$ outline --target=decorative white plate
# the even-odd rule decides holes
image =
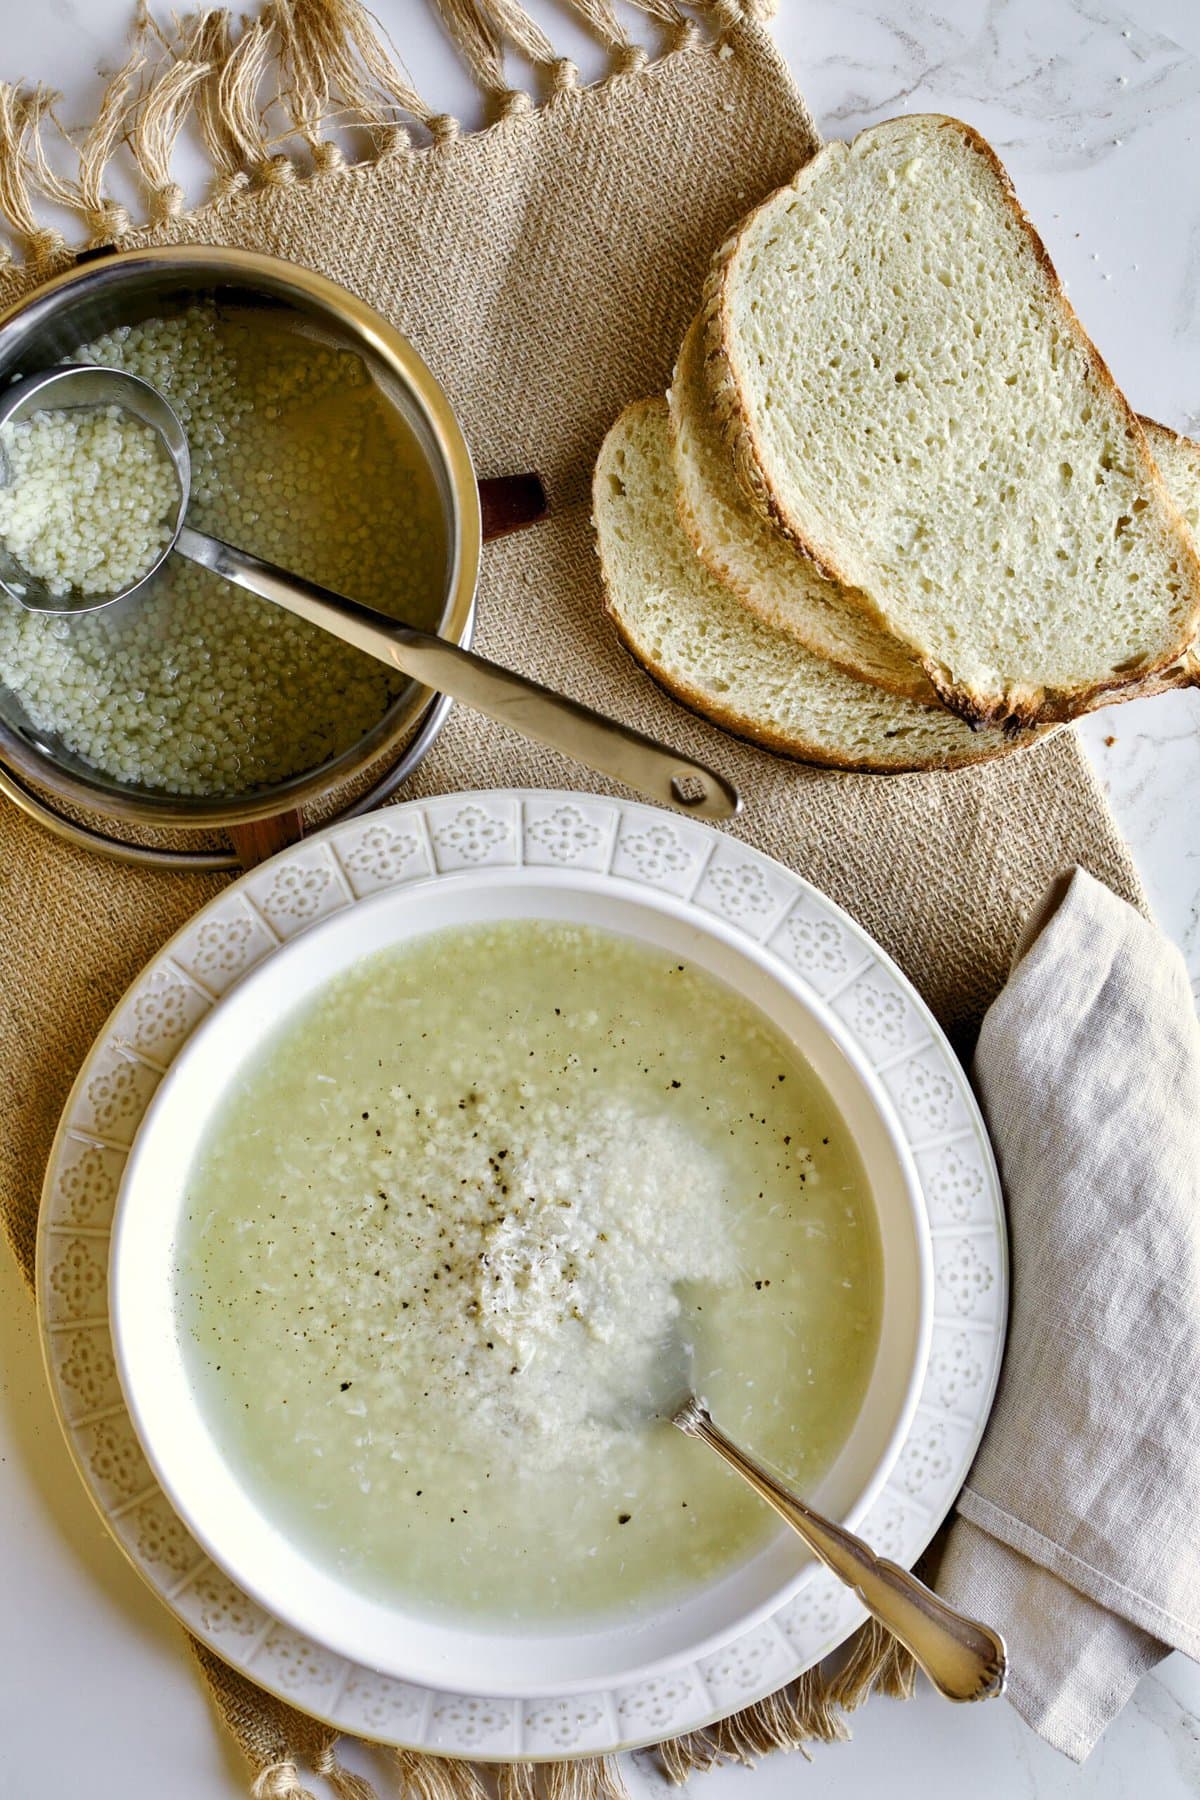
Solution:
[[[933,1348],[915,1419],[894,1469],[862,1528],[874,1547],[909,1566],[950,1508],[982,1434],[998,1375],[1006,1316],[1007,1256],[1000,1188],[990,1147],[965,1075],[929,1012],[894,964],[846,914],[783,866],[721,833],[648,806],[564,792],[496,791],[407,804],[333,826],[240,878],[199,913],[150,963],[116,1009],[87,1058],[68,1100],[47,1169],[39,1226],[37,1287],[44,1348],[56,1408],[77,1466],[104,1520],[134,1565],[189,1630],[259,1685],[343,1731],[397,1745],[486,1760],[553,1759],[630,1748],[698,1728],[779,1688],[835,1648],[863,1620],[863,1608],[820,1568],[780,1610],[711,1657],[616,1689],[562,1698],[520,1699],[444,1694],[387,1678],[329,1652],[271,1617],[214,1566],[178,1520],[154,1481],[125,1408],[115,1372],[107,1312],[108,1231],[126,1154],[158,1081],[194,1027],[241,976],[310,924],[383,888],[491,866],[567,866],[684,897],[781,959],[837,1012],[886,1084],[916,1158],[932,1231],[936,1285]]]

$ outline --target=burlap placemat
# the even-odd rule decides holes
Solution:
[[[589,522],[588,478],[603,433],[628,400],[663,390],[712,251],[746,209],[792,174],[818,142],[811,118],[763,27],[735,0],[708,6],[700,31],[664,0],[638,0],[663,26],[663,52],[648,59],[625,43],[604,0],[573,0],[579,14],[613,47],[614,73],[587,89],[512,0],[438,0],[442,17],[492,101],[495,124],[465,135],[413,93],[352,0],[280,0],[235,37],[224,13],[183,21],[173,39],[146,28],[136,58],[118,75],[71,187],[52,176],[39,148],[52,120],[43,97],[0,88],[0,201],[24,258],[0,273],[0,300],[10,301],[71,257],[35,210],[38,190],[75,207],[95,241],[235,244],[297,260],[356,290],[411,337],[449,392],[484,475],[536,466],[548,482],[552,520],[486,551],[478,647],[718,765],[739,783],[748,804],[733,831],[802,872],[858,918],[900,962],[949,1029],[967,1034],[1002,983],[1020,923],[1055,871],[1076,862],[1140,905],[1139,883],[1082,753],[1069,732],[1003,762],[950,775],[877,778],[828,774],[786,763],[727,737],[678,708],[625,656],[603,618]],[[76,1069],[111,1006],[148,957],[217,888],[219,880],[118,867],[56,841],[7,804],[0,811],[0,1046],[9,1105],[0,1158],[0,1212],[23,1270],[31,1277],[39,1186],[54,1126]],[[676,1777],[713,1760],[845,1733],[837,1712],[874,1686],[903,1690],[909,1671],[874,1629],[862,1632],[840,1677],[814,1673],[796,1689],[663,1753]],[[297,1800],[306,1762],[353,1800],[370,1791],[336,1764],[333,1733],[306,1721],[199,1651],[219,1709],[251,1762],[255,1795]],[[469,713],[457,711],[409,791],[422,794],[487,784],[597,786],[595,777]],[[215,168],[215,199],[188,215],[170,175],[170,146],[186,113],[194,108]],[[139,232],[103,191],[105,161],[121,136],[132,145],[148,189],[152,226]],[[466,1766],[404,1756],[401,1774],[424,1795],[472,1793],[478,1782]],[[602,1795],[616,1778],[604,1762],[561,1766],[547,1781],[554,1794]],[[349,116],[366,126],[372,154],[351,168],[325,136],[327,120]],[[505,43],[535,63],[540,104],[505,88]],[[532,1793],[527,1765],[503,1774],[505,1793]],[[285,155],[263,122],[287,116]]]

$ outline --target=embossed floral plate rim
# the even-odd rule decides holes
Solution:
[[[238,879],[199,912],[146,966],[101,1031],[68,1099],[49,1160],[39,1221],[37,1288],[42,1340],[52,1395],[71,1454],[102,1518],[139,1573],[193,1634],[261,1687],[340,1730],[391,1744],[483,1760],[549,1760],[632,1748],[701,1727],[777,1690],[838,1646],[865,1616],[855,1598],[820,1570],[779,1610],[710,1657],[625,1686],[582,1695],[517,1700],[441,1693],[379,1675],[322,1649],[264,1612],[209,1562],[171,1511],[142,1456],[116,1382],[107,1317],[108,1224],[124,1158],[158,1081],[196,1024],[247,971],[315,921],[385,888],[488,867],[570,867],[670,893],[714,914],[785,964],[840,1014],[891,1094],[919,1169],[934,1244],[935,1302],[932,1352],[912,1429],[863,1530],[884,1553],[911,1565],[948,1511],[974,1456],[992,1401],[1002,1352],[1007,1293],[1007,1252],[1000,1187],[987,1135],[962,1068],[912,985],[862,928],[802,878],[731,836],[643,804],[563,791],[487,790],[403,804],[331,826]]]

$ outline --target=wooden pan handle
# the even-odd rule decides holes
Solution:
[[[251,869],[281,850],[299,841],[304,835],[304,821],[299,809],[290,809],[266,818],[232,826],[227,830],[231,845],[244,870]]]
[[[544,518],[548,509],[545,491],[540,475],[529,473],[480,480],[478,484],[481,508],[483,541],[487,542],[533,524]]]

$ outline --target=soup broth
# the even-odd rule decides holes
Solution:
[[[769,1510],[708,1452],[645,1409],[661,1401],[664,1346],[678,1333],[692,1346],[694,1383],[727,1429],[807,1491],[831,1463],[854,1421],[874,1363],[881,1303],[879,1232],[864,1172],[839,1113],[793,1045],[750,1004],[697,966],[614,934],[547,921],[448,929],[364,959],[299,1008],[233,1088],[192,1168],[177,1263],[179,1328],[210,1431],[261,1505],[313,1558],[377,1597],[498,1622],[629,1613],[725,1573],[764,1545],[776,1527]]]

